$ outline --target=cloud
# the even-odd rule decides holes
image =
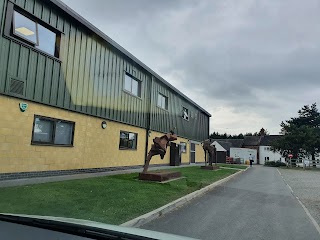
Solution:
[[[143,0],[129,1],[93,0],[89,2],[82,0],[64,0],[64,2],[74,9],[168,81],[202,106],[212,113],[211,130],[231,133],[254,132],[264,127],[274,134],[278,134],[280,122],[296,115],[297,110],[304,105],[316,102],[320,103],[320,89],[319,85],[320,69],[318,65],[320,61],[320,3],[315,0],[304,1],[296,0],[241,0],[203,0],[199,1],[187,0],[167,0],[157,1]]]

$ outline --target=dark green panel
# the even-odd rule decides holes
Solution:
[[[20,79],[25,79],[27,78],[27,74],[29,66],[28,62],[29,54],[30,50],[26,48],[21,48],[20,52],[20,56],[18,60],[19,61],[18,66],[19,66],[17,74],[17,77]]]
[[[60,67],[60,63],[56,61],[53,61],[52,81],[51,84],[50,104],[55,105],[57,104],[57,97],[58,89],[59,77]]]
[[[8,77],[10,77],[17,78],[17,74],[19,65],[18,66],[20,55],[20,50],[21,46],[18,44],[11,42],[10,52],[8,64],[8,73],[7,71]]]
[[[102,107],[103,89],[104,71],[105,53],[106,50],[104,46],[101,46],[101,48],[100,53],[101,51],[100,59],[99,74],[99,78],[98,76],[99,81],[97,97],[98,97],[97,102],[97,114],[98,116],[102,116]]]
[[[97,43],[97,47],[95,57],[95,61],[94,76],[92,80],[93,84],[93,96],[92,109],[92,113],[93,115],[97,115],[98,101],[99,84],[100,72],[101,53],[101,45],[98,41]]]
[[[72,24],[70,27],[69,41],[68,50],[68,57],[66,75],[65,79],[66,83],[67,91],[65,91],[65,96],[64,107],[70,109],[74,110],[75,109],[75,105],[73,103],[74,92],[72,92],[72,88],[74,83],[73,73],[78,70],[78,65],[75,69],[74,67],[74,63],[75,59],[74,58],[76,42],[76,29]]]
[[[90,73],[88,81],[89,81],[88,94],[87,112],[87,113],[92,114],[93,114],[93,110],[92,108],[93,104],[93,100],[94,82],[95,68],[96,52],[97,46],[96,41],[93,40],[92,42],[91,49],[91,54],[90,59],[91,57],[90,68]]]
[[[27,0],[29,1],[25,1],[25,4],[24,9],[29,12],[32,13],[34,13],[34,8],[35,2],[32,0]]]
[[[78,92],[79,72],[80,70],[81,72],[80,65],[80,55],[82,54],[81,49],[81,33],[78,29],[74,29],[75,31],[74,53],[72,63],[73,64],[71,78],[71,98],[70,107],[72,110],[76,110],[76,106],[80,104],[82,103],[77,102],[77,95],[81,93]],[[71,63],[71,59],[69,59],[70,61]]]
[[[53,69],[53,65],[54,61],[51,59],[47,58],[46,61],[45,71],[44,78],[44,83],[42,92],[43,94],[42,98],[42,102],[49,104],[50,102],[51,87],[52,81]]]
[[[92,40],[90,37],[86,36],[85,35],[86,39],[85,60],[84,74],[84,78],[83,85],[84,85],[82,93],[82,111],[84,112],[88,112],[88,103],[89,94],[88,96],[89,91],[90,81],[90,70],[91,58],[92,44]]]
[[[84,104],[83,97],[84,99],[83,93],[85,89],[85,66],[87,51],[87,46],[86,35],[83,33],[79,32],[81,35],[81,43],[79,51],[79,69],[77,78],[78,84],[77,89],[76,106],[76,110],[78,111],[82,111],[82,107]]]
[[[121,115],[120,113],[121,109],[120,102],[119,98],[121,93],[120,84],[121,79],[120,76],[119,72],[120,66],[120,58],[117,54],[115,61],[114,75],[115,77],[115,85],[114,90],[115,88],[114,95],[114,119],[118,120],[119,121],[121,117],[119,116]]]
[[[60,56],[60,58],[62,62],[62,71],[60,72],[58,88],[58,93],[57,106],[65,107],[64,106],[65,98],[65,94],[67,90],[66,87],[66,76],[68,59],[69,39],[69,35],[64,35],[64,33],[61,37]],[[71,31],[70,30],[70,25],[67,23],[65,23],[64,27],[64,31],[67,32]]]
[[[27,82],[26,97],[33,100],[34,100],[35,88],[36,80],[36,76],[38,61],[38,54],[32,51],[31,50],[29,55],[28,62],[28,70],[27,79],[26,84]]]
[[[38,0],[34,0],[35,2],[34,7],[34,11],[33,13],[37,18],[41,19],[42,15],[42,11],[43,7],[42,3]]]
[[[115,119],[115,109],[114,111],[115,103],[115,84],[116,78],[115,74],[116,64],[116,55],[114,54],[112,54],[112,58],[110,60],[112,64],[111,71],[111,87],[110,85],[111,90],[111,94],[110,109],[110,117],[111,119]]]
[[[102,113],[101,113],[103,117],[107,117],[107,112],[108,104],[107,100],[108,88],[108,65],[110,52],[108,48],[106,48],[104,65],[103,67],[104,71],[103,81],[102,90],[103,90],[102,95]]]
[[[124,85],[123,85],[124,80],[125,62],[122,58],[119,65],[119,110],[120,108],[119,114],[119,118],[122,123],[125,119],[124,114],[124,106],[125,102],[124,95],[122,90]]]
[[[44,81],[45,69],[46,57],[41,55],[38,55],[38,59],[37,66],[36,74],[35,87],[34,100],[37,101],[41,102],[42,101],[43,89]]]
[[[9,62],[10,50],[10,45],[11,47],[10,41],[7,40],[2,38],[1,43],[1,49],[2,47],[0,62],[1,71],[0,72],[0,90],[3,92],[5,92],[6,83],[7,79],[7,70]]]
[[[57,12],[51,11],[50,14],[49,24],[54,27],[57,28],[58,19],[58,15],[55,13]]]
[[[43,6],[42,10],[42,14],[41,19],[45,22],[49,24],[50,22],[50,18],[51,10],[50,12],[49,8]]]
[[[26,0],[14,0],[14,3],[19,6],[23,8],[25,7],[25,4]]]

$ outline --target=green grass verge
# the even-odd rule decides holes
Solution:
[[[234,168],[241,169],[245,169],[249,166],[244,165],[232,164],[217,164],[218,166],[223,167]]]
[[[236,172],[236,170],[222,169],[218,171],[203,171],[199,167],[175,168],[187,178],[163,184],[148,182],[144,182],[137,180],[138,175],[137,173],[76,180],[15,187],[0,188],[0,212],[7,213],[56,216],[83,219],[113,224],[120,224],[160,207],[176,199],[201,188],[211,183],[228,176]]]

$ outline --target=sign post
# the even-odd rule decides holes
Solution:
[[[293,154],[289,154],[288,156],[290,159],[290,166],[292,169],[292,161],[291,160],[293,156]]]

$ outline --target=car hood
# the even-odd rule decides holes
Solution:
[[[125,233],[133,235],[138,236],[154,239],[158,239],[160,240],[164,239],[177,240],[191,240],[195,238],[190,238],[171,234],[163,233],[147,230],[142,229],[125,227],[107,224],[92,221],[79,219],[59,217],[45,216],[30,215],[18,214],[14,214],[0,213],[1,215],[8,216],[21,217],[33,219],[46,220],[56,222],[74,224],[86,227],[90,227],[117,232],[121,233]]]

